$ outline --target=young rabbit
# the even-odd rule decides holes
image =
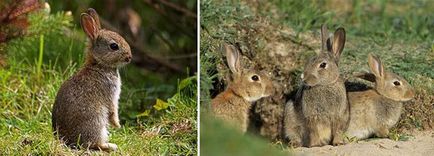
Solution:
[[[252,103],[264,97],[270,96],[274,90],[270,78],[265,74],[261,72],[251,69],[242,69],[240,65],[240,61],[241,57],[239,53],[234,46],[228,45],[224,46],[226,52],[227,62],[231,71],[233,75],[233,82],[229,84],[226,90],[215,97],[211,102],[211,107],[213,115],[218,118],[228,123],[228,125],[238,128],[241,132],[245,133],[247,129],[248,125],[248,116]]]
[[[350,120],[348,129],[346,133],[350,137],[355,137],[358,139],[366,139],[374,134],[378,137],[388,137],[389,129],[397,123],[400,117],[402,108],[403,102],[411,100],[415,96],[413,89],[407,81],[401,77],[393,73],[385,71],[379,58],[369,53],[368,58],[368,63],[372,73],[363,73],[356,76],[375,83],[375,89],[369,89],[364,91],[348,92],[348,98],[351,110],[350,111]]]
[[[108,151],[117,149],[117,145],[108,142],[108,132],[107,128],[109,124],[117,128],[121,126],[119,122],[118,111],[118,101],[121,89],[121,84],[118,67],[128,64],[131,60],[132,56],[128,43],[118,34],[109,30],[101,29],[99,18],[95,10],[91,8],[85,13],[81,14],[81,25],[83,30],[90,40],[85,62],[84,66],[74,75],[62,84],[57,94],[53,108],[52,115],[52,123],[54,134],[60,138],[65,144],[71,147],[77,147],[78,145],[85,148],[98,149]]]
[[[305,131],[302,113],[300,113],[302,109],[300,104],[298,103],[294,103],[294,102],[291,98],[285,105],[284,109],[283,128],[283,135],[282,135],[285,142],[294,147],[298,147],[304,145],[303,140],[305,140],[305,135]]]
[[[324,24],[321,29],[322,43],[322,51],[315,57],[314,57],[305,64],[304,71],[302,75],[302,85],[298,91],[296,101],[300,106],[305,130],[307,135],[304,144],[309,147],[317,146],[321,146],[332,143],[334,145],[344,144],[343,134],[347,127],[347,123],[349,119],[349,108],[347,102],[346,89],[345,91],[344,81],[340,76],[338,65],[339,58],[344,48],[345,42],[345,31],[343,28],[339,28],[335,31],[333,41],[331,44],[328,37],[327,28]]]

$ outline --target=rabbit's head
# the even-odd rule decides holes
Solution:
[[[335,31],[332,44],[328,36],[327,28],[324,24],[321,29],[322,49],[320,53],[316,56],[311,59],[305,64],[304,71],[302,75],[302,80],[305,85],[310,86],[323,85],[327,85],[331,84],[335,82],[339,79],[339,75],[338,62],[341,54],[344,48],[345,42],[345,32],[344,28],[339,28]]]
[[[227,62],[230,69],[232,73],[233,79],[231,86],[235,93],[242,97],[247,101],[252,102],[260,99],[261,98],[270,96],[274,91],[273,85],[271,80],[267,74],[254,69],[245,69],[241,67],[240,62],[241,57],[239,52],[234,46],[225,44],[224,48],[226,53]]]
[[[377,57],[370,53],[368,56],[368,64],[372,73],[363,73],[355,76],[375,83],[375,88],[378,93],[383,96],[396,101],[408,101],[414,98],[415,94],[413,89],[411,85],[403,78],[394,73],[385,71],[381,60]]]
[[[115,68],[126,64],[130,62],[132,57],[130,47],[126,41],[118,33],[108,30],[102,29],[100,24],[99,17],[95,10],[91,8],[89,8],[86,13],[81,13],[81,25],[83,30],[90,40],[90,49],[87,56],[88,61],[106,66]]]

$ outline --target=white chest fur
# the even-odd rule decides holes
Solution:
[[[116,108],[118,105],[118,101],[120,96],[121,88],[121,81],[120,76],[118,71],[116,71],[117,76],[115,77],[117,77],[115,81],[115,87],[113,89],[113,94],[114,92],[113,99],[113,103],[115,106]]]

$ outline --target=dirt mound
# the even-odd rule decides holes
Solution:
[[[270,73],[275,89],[275,93],[269,98],[265,98],[257,102],[254,106],[251,112],[251,125],[250,130],[273,140],[279,139],[282,126],[283,110],[288,95],[295,90],[294,87],[298,82],[296,74],[299,70],[306,59],[306,55],[313,55],[314,51],[320,49],[320,42],[319,37],[312,34],[296,34],[294,30],[287,28],[274,25],[266,19],[258,17],[255,21],[249,21],[249,24],[241,24],[237,26],[238,33],[240,37],[236,40],[241,50],[244,57],[243,63],[246,68],[252,64],[257,68]],[[228,73],[227,68],[220,68],[222,73]],[[300,40],[308,43],[297,42]],[[247,37],[249,36],[255,36],[255,38]],[[311,45],[317,46],[312,47]]]

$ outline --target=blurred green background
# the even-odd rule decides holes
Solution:
[[[407,140],[411,130],[432,130],[434,126],[434,64],[434,1],[428,0],[416,0],[412,1],[400,0],[284,0],[259,1],[238,0],[202,0],[200,4],[201,16],[200,23],[201,31],[200,35],[201,67],[200,87],[201,114],[209,114],[210,100],[224,90],[228,82],[229,71],[225,63],[226,60],[219,46],[224,43],[229,43],[239,47],[243,56],[243,66],[253,65],[271,73],[275,85],[276,95],[260,100],[254,104],[251,113],[251,135],[244,136],[239,135],[224,139],[220,139],[218,143],[208,139],[217,139],[210,131],[228,131],[225,127],[206,120],[201,120],[201,154],[213,154],[206,151],[231,151],[227,147],[241,140],[253,139],[236,150],[248,153],[243,155],[257,155],[256,151],[250,150],[271,144],[285,151],[292,151],[291,147],[284,145],[280,139],[282,124],[284,104],[297,88],[299,83],[299,78],[306,60],[320,50],[320,26],[325,22],[331,32],[340,27],[344,27],[347,34],[346,45],[340,60],[340,66],[341,74],[351,82],[359,82],[368,85],[373,85],[350,76],[354,72],[368,71],[367,60],[368,53],[372,53],[380,57],[385,66],[386,70],[394,72],[403,77],[415,88],[417,94],[414,100],[406,103],[400,122],[391,131],[389,138],[395,140]],[[256,140],[260,143],[250,143]],[[260,136],[261,140],[255,139]]]
[[[92,7],[99,13],[103,27],[117,32],[127,40],[131,47],[133,55],[133,62],[119,70],[123,83],[119,107],[122,129],[111,129],[110,142],[115,143],[119,146],[119,151],[111,154],[134,155],[164,155],[168,154],[183,155],[194,155],[197,151],[197,123],[196,119],[197,97],[196,75],[197,65],[197,44],[196,40],[197,24],[197,0],[172,1],[160,0],[136,0],[78,1],[70,0],[62,1],[48,0],[46,5],[42,0],[7,0],[0,2],[0,136],[0,151],[5,154],[32,155],[60,155],[83,154],[89,151],[78,151],[65,148],[53,137],[51,127],[51,109],[58,89],[62,83],[79,69],[83,63],[87,39],[80,27],[79,20],[80,14],[88,8]]]

